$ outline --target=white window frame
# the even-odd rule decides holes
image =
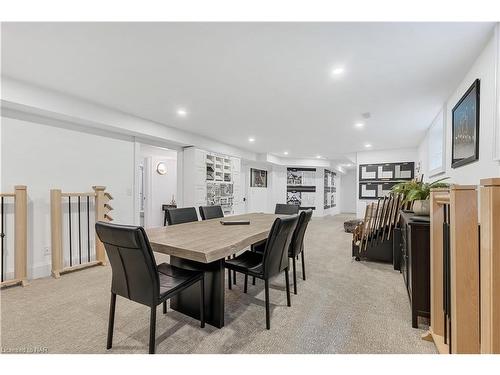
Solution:
[[[432,177],[445,172],[446,156],[446,108],[445,104],[432,122],[429,128],[427,133],[428,139],[428,151],[427,149],[428,158],[429,176],[427,177]],[[441,165],[431,170],[431,164],[432,156],[434,152],[431,149],[432,142],[431,141],[431,135],[434,127],[438,125],[439,121],[441,121],[442,127],[441,131],[442,133],[442,144],[441,161]]]

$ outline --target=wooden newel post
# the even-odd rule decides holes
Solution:
[[[95,221],[113,221],[109,214],[112,209],[108,202],[113,199],[111,195],[105,191],[106,187],[104,186],[93,186],[95,193]],[[96,234],[95,238],[96,260],[101,262],[103,266],[106,265],[105,249],[103,244]]]
[[[14,238],[15,244],[15,278],[21,282],[22,286],[26,286],[27,284],[27,187],[24,185],[17,185],[15,188],[15,234]]]
[[[500,178],[481,179],[480,196],[480,222],[481,226],[480,237],[480,265],[481,269],[480,273],[481,303],[481,353],[490,354],[500,354]]]
[[[60,189],[52,189],[50,192],[51,216],[51,242],[52,264],[52,270],[51,272],[53,277],[58,278],[60,277],[60,274],[63,268],[62,249],[62,205],[61,198],[62,194]]]
[[[463,354],[475,354],[480,353],[480,327],[479,304],[479,262],[477,186],[453,185],[450,190],[450,221],[451,293],[451,335],[452,353]]]

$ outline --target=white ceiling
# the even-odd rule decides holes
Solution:
[[[253,151],[281,154],[286,150],[291,158],[311,158],[318,154],[330,159],[340,159],[346,154],[365,149],[364,144],[368,142],[376,149],[416,146],[440,107],[458,84],[493,31],[494,23],[9,23],[2,25],[2,74],[49,88],[171,126],[193,132]],[[364,112],[372,113],[363,130],[354,129],[353,124],[361,120]],[[344,67],[345,73],[333,79],[329,71],[336,66]],[[185,119],[175,115],[178,107],[185,107],[189,113]],[[256,141],[250,145],[248,136],[255,137]]]

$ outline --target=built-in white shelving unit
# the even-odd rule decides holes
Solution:
[[[211,152],[207,152],[193,147],[189,147],[184,150],[183,167],[185,184],[183,190],[184,194],[183,201],[185,206],[217,205],[221,205],[225,215],[243,213],[243,205],[240,182],[241,159]]]

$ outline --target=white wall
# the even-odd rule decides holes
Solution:
[[[85,192],[92,191],[92,185],[104,185],[115,199],[110,203],[114,209],[111,214],[117,223],[133,223],[134,153],[133,142],[74,131],[70,130],[2,117],[1,161],[2,191],[12,191],[14,185],[22,184],[28,186],[29,208],[28,247],[28,270],[30,278],[50,275],[50,253],[45,253],[44,248],[50,248],[50,189],[59,188],[67,192]]]
[[[357,164],[356,171],[359,171],[359,165],[364,164],[384,163],[403,162],[417,162],[418,152],[417,148],[410,148],[408,149],[380,150],[357,152]],[[357,217],[363,217],[367,203],[372,202],[371,200],[363,200],[359,199],[358,187],[359,185],[359,174],[356,172],[356,213]]]
[[[449,183],[478,185],[481,178],[500,176],[500,163],[494,160],[495,134],[495,118],[497,102],[496,89],[496,44],[493,36],[451,96],[450,96],[445,105],[446,112],[445,117],[445,137],[446,143],[445,156],[445,172],[430,179],[433,180],[444,177],[450,177]],[[478,77],[480,81],[480,105],[479,160],[475,162],[456,169],[451,169],[452,119],[452,109],[462,96]],[[425,180],[428,180],[428,134],[420,144],[418,150],[418,158],[421,162]]]
[[[341,176],[341,190],[342,194],[340,202],[340,213],[356,213],[356,203],[358,194],[358,190],[356,182],[357,180],[357,174],[356,170],[349,170],[347,173]]]
[[[141,160],[148,159],[149,163],[143,164],[149,166],[149,170],[145,171],[148,183],[145,188],[146,203],[145,208],[145,227],[155,227],[163,225],[164,213],[162,210],[162,204],[169,204],[174,196],[177,201],[177,151],[141,144],[140,151],[140,156]],[[156,168],[159,162],[163,162],[167,168],[167,172],[164,176],[157,173]]]

